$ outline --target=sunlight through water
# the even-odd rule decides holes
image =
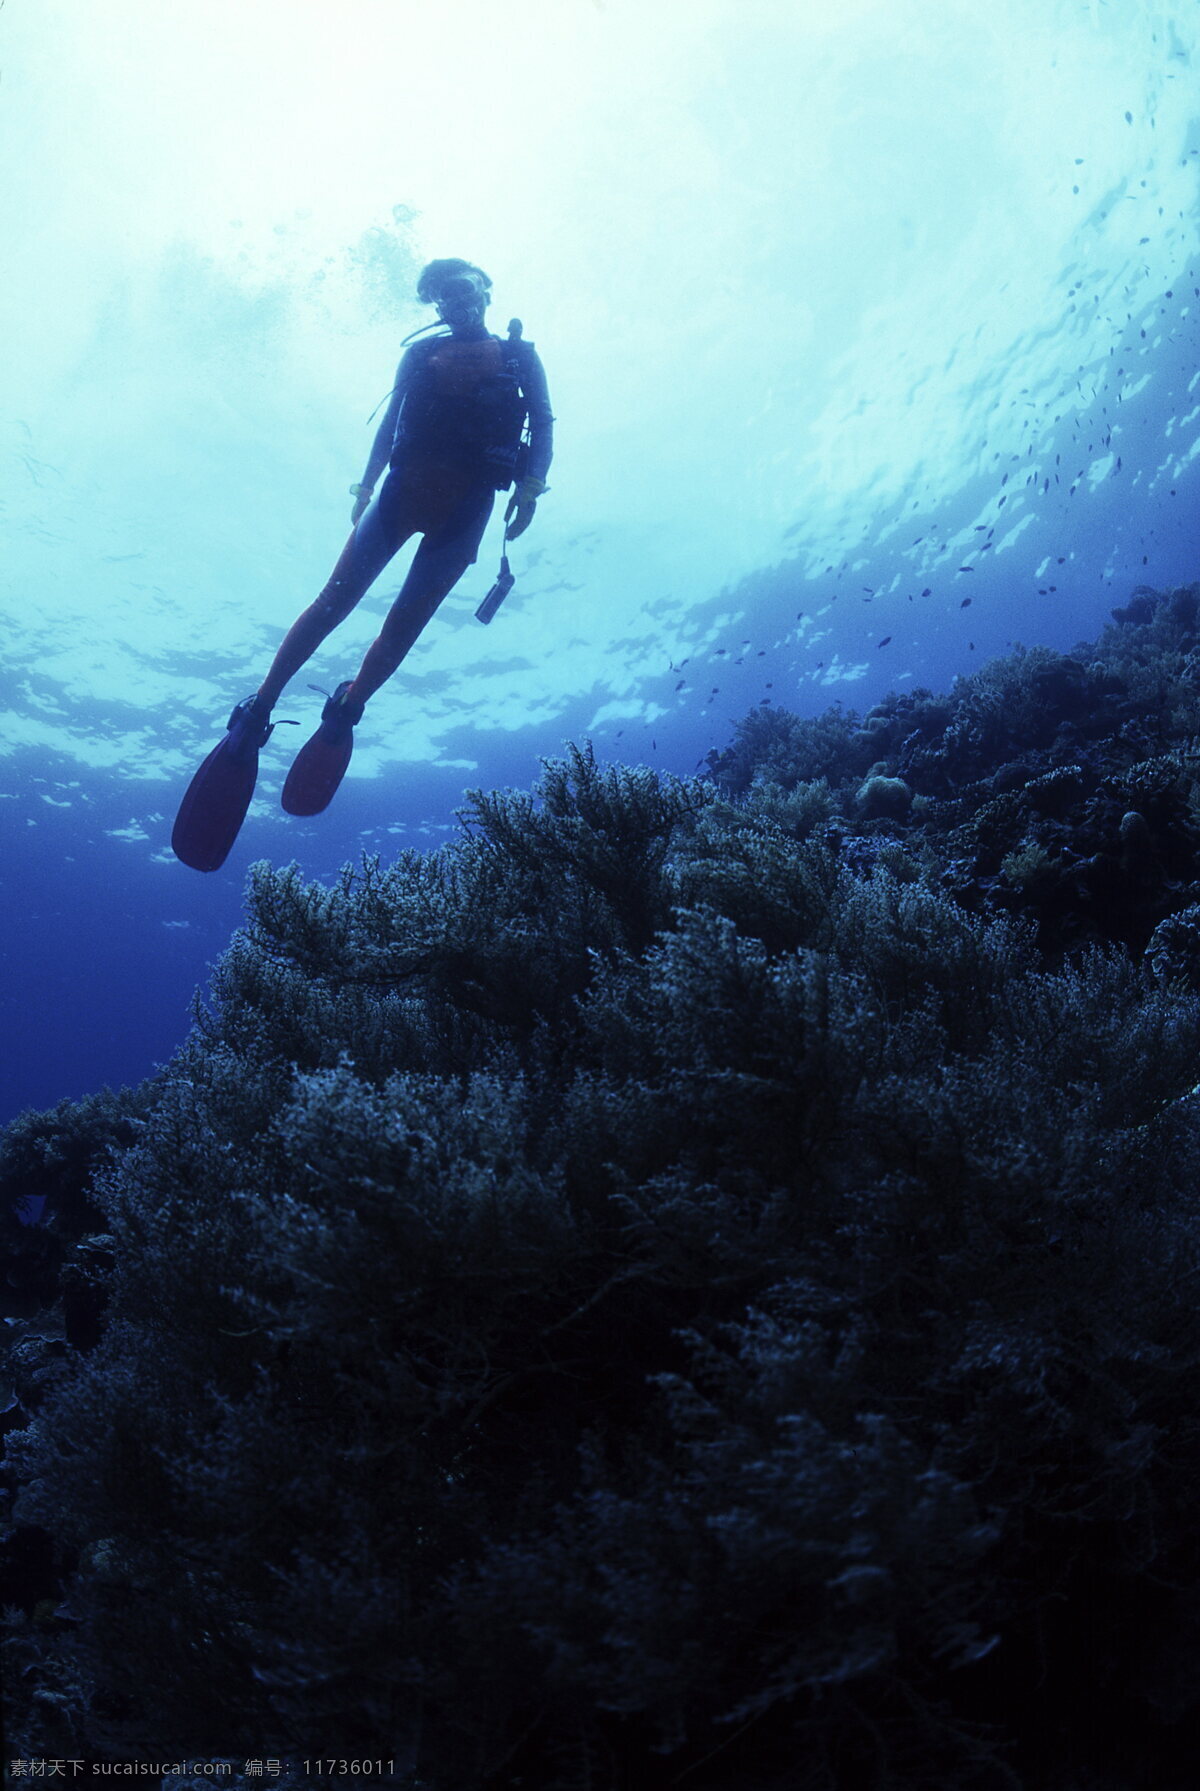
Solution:
[[[589,736],[600,753],[690,774],[753,705],[868,707],[893,685],[943,687],[1014,640],[1064,646],[1097,631],[1134,585],[1196,578],[1199,9],[1131,1],[805,0],[539,0],[505,11],[476,0],[315,2],[10,0],[0,13],[0,129],[13,179],[0,192],[10,271],[0,296],[7,353],[0,490],[4,521],[3,815],[17,865],[37,888],[120,886],[197,981],[215,932],[188,959],[182,925],[227,924],[246,865],[265,855],[326,876],[344,857],[447,837],[467,785],[533,781],[540,756]],[[413,293],[420,266],[440,254],[475,259],[494,279],[493,330],[518,315],[545,362],[558,425],[549,492],[512,556],[518,586],[489,628],[473,619],[499,556],[499,511],[475,565],[367,713],[344,791],[327,817],[299,824],[277,805],[290,751],[316,718],[324,690],[352,675],[408,565],[407,548],[288,690],[277,712],[304,725],[276,733],[219,902],[169,855],[170,819],[187,778],[333,566],[403,336],[429,319]]]

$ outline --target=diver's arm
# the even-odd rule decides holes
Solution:
[[[527,343],[524,352],[521,386],[527,409],[530,439],[526,466],[505,510],[505,540],[512,540],[523,534],[533,520],[538,499],[548,488],[545,479],[553,454],[553,414],[551,410],[545,373],[536,351]]]
[[[551,409],[545,372],[536,350],[526,346],[522,374],[522,388],[528,410],[530,437],[527,474],[544,483],[553,455],[553,429],[554,417]]]
[[[407,352],[399,365],[392,392],[372,446],[361,485],[368,491],[372,491],[390,459],[399,414],[410,371],[410,352]]]
[[[357,525],[371,503],[376,483],[390,461],[399,417],[406,389],[411,377],[411,348],[401,360],[385,412],[374,439],[362,481],[350,488],[355,500],[351,514],[352,525]]]

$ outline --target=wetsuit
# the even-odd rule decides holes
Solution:
[[[358,708],[393,674],[442,601],[477,557],[497,491],[509,488],[517,471],[544,481],[552,456],[552,416],[544,370],[532,344],[490,336],[481,325],[477,330],[433,337],[409,347],[399,365],[395,384],[369,456],[363,484],[372,489],[385,466],[389,469],[383,487],[354,528],[325,587],[286,635],[260,693],[273,706],[289,679],[346,616],[412,533],[424,534],[402,587],[352,686],[353,706]],[[525,463],[516,468],[517,449],[526,416],[530,435]]]

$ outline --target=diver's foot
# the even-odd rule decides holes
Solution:
[[[284,811],[297,816],[311,816],[322,812],[329,804],[343,779],[353,751],[353,730],[363,713],[363,703],[345,701],[353,681],[344,681],[324,705],[320,726],[298,754],[290,770],[281,795]]]
[[[332,696],[328,698],[323,708],[321,720],[321,729],[328,745],[339,745],[352,739],[352,728],[361,721],[364,711],[364,705],[361,701],[351,702],[347,700],[353,681],[348,679],[337,686]]]
[[[224,744],[226,755],[239,762],[256,761],[258,752],[268,739],[272,730],[269,708],[256,693],[235,706],[227,725],[228,737]]]

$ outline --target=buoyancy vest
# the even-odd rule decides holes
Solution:
[[[394,439],[393,458],[407,450],[444,455],[504,490],[513,483],[528,409],[521,390],[523,369],[522,341],[491,336],[476,341],[438,336],[422,344],[405,394]]]

